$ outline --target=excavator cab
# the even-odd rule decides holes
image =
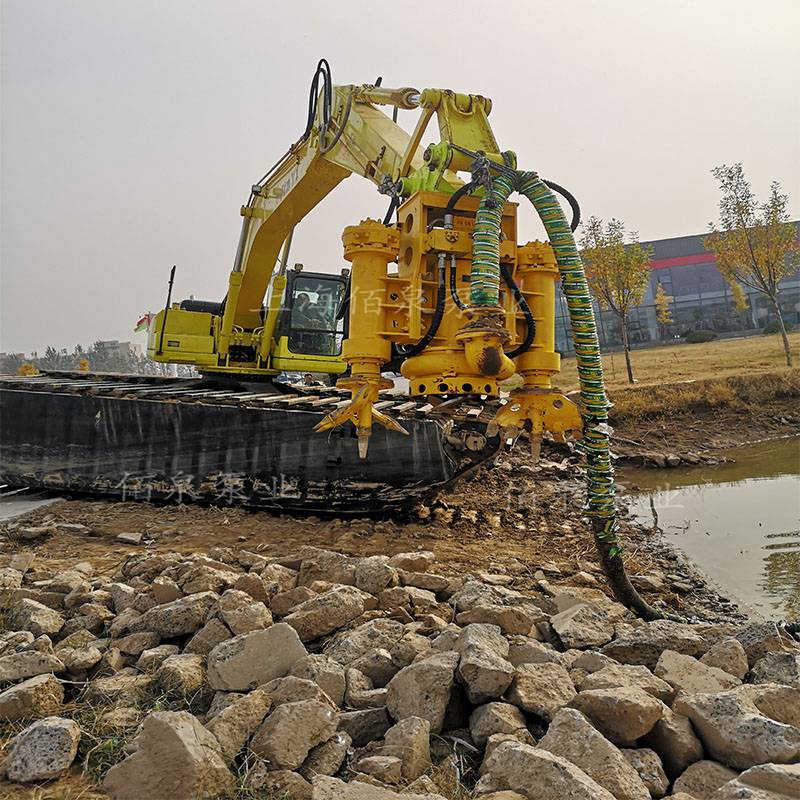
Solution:
[[[342,342],[344,337],[344,319],[337,319],[346,287],[346,279],[340,276],[318,273],[304,272],[296,269],[287,273],[287,284],[275,334],[275,345],[271,360],[271,368],[283,371],[319,372],[337,374],[343,373],[347,365],[341,359]]]

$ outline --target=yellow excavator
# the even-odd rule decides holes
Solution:
[[[517,241],[517,204],[508,200],[512,191],[551,198],[553,187],[569,201],[577,225],[579,207],[567,190],[517,169],[515,153],[501,150],[489,123],[490,99],[444,89],[386,88],[380,84],[334,86],[327,61],[320,61],[311,85],[306,128],[296,144],[250,189],[226,294],[221,302],[171,299],[172,276],[166,306],[150,322],[147,354],[157,362],[193,365],[202,377],[194,380],[56,373],[0,381],[0,400],[4,414],[21,414],[29,421],[5,433],[0,462],[0,479],[5,483],[56,487],[128,497],[243,502],[251,505],[352,510],[396,505],[468,472],[527,429],[535,451],[544,434],[581,436],[582,420],[577,406],[550,385],[561,364],[554,346],[555,285],[560,273],[553,243]],[[344,257],[351,267],[336,274],[289,267],[292,238],[302,219],[351,174],[369,179],[390,206],[382,218],[357,221],[343,231]],[[301,387],[279,379],[288,372],[329,376],[331,380]],[[419,117],[411,135],[396,123],[398,110],[418,110]],[[401,394],[388,374],[404,377],[409,390]],[[501,388],[514,374],[519,385],[506,397]],[[439,141],[425,140],[435,116]]]
[[[148,354],[158,362],[193,365],[202,377],[185,379],[55,372],[0,378],[0,485],[43,487],[132,499],[234,503],[257,507],[349,513],[383,512],[412,501],[475,469],[526,430],[535,455],[546,431],[557,439],[572,434],[585,457],[587,488],[585,511],[593,526],[599,557],[617,598],[650,619],[661,615],[638,596],[625,574],[618,541],[606,395],[592,303],[573,233],[579,221],[579,207],[568,190],[518,167],[515,153],[500,148],[488,120],[493,103],[486,97],[443,89],[385,88],[380,84],[334,86],[327,61],[321,60],[312,79],[306,128],[300,138],[250,191],[224,300],[171,302],[172,270],[166,306],[149,325]],[[341,181],[353,174],[369,179],[390,202],[383,220],[366,219],[345,228],[342,237],[349,275],[287,268],[294,229]],[[561,360],[554,347],[555,284],[559,279],[568,310],[580,386],[579,407],[551,386]],[[508,201],[514,191],[531,203],[547,231],[548,242],[517,243],[517,204]],[[299,371],[338,377],[334,385],[297,385],[278,380],[282,373]],[[398,110],[419,110],[419,119],[411,135],[395,123]],[[439,140],[422,145],[432,118],[437,117]],[[408,393],[399,393],[388,374],[399,372],[408,383]],[[571,225],[554,193],[562,194],[572,208]],[[502,383],[516,374],[517,387],[505,395]]]

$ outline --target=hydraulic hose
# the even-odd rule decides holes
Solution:
[[[456,258],[454,254],[451,257],[450,277],[449,284],[451,297],[455,305],[462,311],[466,309],[468,305],[463,302],[458,294],[457,287],[457,275]]]
[[[543,183],[551,189],[560,194],[566,199],[570,206],[572,211],[572,220],[570,224],[570,230],[574,233],[580,223],[581,217],[581,210],[577,200],[568,190],[553,181],[541,179]]]
[[[600,562],[616,598],[647,620],[662,618],[662,614],[643,599],[632,585],[626,573],[617,536],[618,524],[616,516],[614,475],[609,448],[608,400],[605,393],[600,349],[592,303],[585,274],[572,232],[561,207],[550,188],[536,173],[524,172],[519,175],[516,189],[531,201],[543,223],[554,251],[569,312],[572,338],[577,362],[584,427],[584,438],[581,445],[587,459],[587,500],[585,511],[591,521]]]
[[[501,264],[500,267],[502,277],[509,290],[511,291],[515,301],[524,315],[526,323],[526,334],[524,339],[519,346],[505,353],[510,358],[514,358],[528,351],[535,338],[536,328],[536,324],[531,310],[521,291],[512,277],[508,264]]]
[[[499,293],[500,271],[499,266],[500,228],[503,205],[514,188],[512,180],[504,173],[493,178],[490,191],[485,194],[481,200],[476,216],[473,237],[472,264],[470,276],[470,304],[475,307],[497,307],[499,303]]]
[[[474,182],[470,181],[460,187],[451,195],[444,212],[445,219],[453,213],[456,204],[462,197],[470,193],[475,186]]]
[[[427,331],[416,344],[408,346],[397,346],[397,352],[405,359],[419,354],[425,349],[435,336],[443,318],[446,301],[445,253],[440,253],[438,267],[438,282],[435,311]]]

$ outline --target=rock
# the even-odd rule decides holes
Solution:
[[[262,577],[255,573],[248,573],[239,577],[234,585],[234,589],[248,594],[254,600],[259,601],[268,606],[271,598],[278,592],[269,590],[267,585]],[[277,588],[277,584],[271,584],[273,589]]]
[[[289,770],[280,770],[270,771],[263,762],[257,762],[253,769],[249,771],[245,784],[245,788],[248,793],[258,797],[277,798],[291,800],[311,800],[313,791],[311,784],[297,773]]]
[[[545,750],[572,763],[610,792],[618,800],[649,800],[650,793],[637,772],[618,749],[591,725],[584,715],[575,709],[563,708],[555,715],[545,735],[538,744],[538,748]]]
[[[213,717],[206,725],[207,730],[213,734],[218,741],[222,755],[229,762],[233,761],[251,736],[262,723],[271,706],[271,701],[267,692],[261,689],[257,689],[233,701]]]
[[[386,732],[383,746],[381,750],[383,754],[396,757],[401,761],[401,778],[408,782],[414,781],[429,769],[431,765],[430,748],[430,724],[427,720],[415,717],[409,717],[400,721]]]
[[[317,776],[327,776],[335,774],[340,768],[353,741],[348,734],[343,731],[339,730],[329,739],[313,748],[298,771],[306,780],[311,781]]]
[[[93,647],[75,648],[67,647],[58,649],[58,656],[63,662],[68,671],[75,673],[88,670],[93,667],[101,661],[103,654],[97,647]]]
[[[688,767],[674,783],[673,792],[684,792],[700,800],[710,800],[718,788],[737,777],[739,773],[714,761],[700,760]]]
[[[115,612],[119,614],[129,608],[133,607],[137,593],[135,589],[127,584],[115,582],[109,586],[109,590],[112,596],[112,601]]]
[[[37,721],[26,728],[13,739],[10,745],[10,752],[6,760],[5,767],[9,780],[17,782],[29,782],[55,779],[66,773],[75,759],[81,736],[80,728],[74,721],[52,716]]]
[[[498,625],[506,635],[529,635],[535,628],[536,623],[544,618],[543,612],[532,604],[524,605],[507,606],[496,604],[488,604],[484,605],[477,605],[457,615],[457,622],[461,625],[473,623],[480,623]]]
[[[208,656],[215,647],[223,642],[232,639],[231,633],[221,620],[216,618],[212,618],[199,630],[191,638],[184,649],[185,653],[196,653],[200,655]]]
[[[654,671],[655,675],[663,679],[678,691],[682,691],[690,694],[701,693],[712,693],[728,690],[742,683],[739,679],[719,668],[707,665],[690,656],[680,654],[671,650],[664,650],[659,658]]]
[[[155,672],[155,679],[162,689],[166,691],[184,695],[190,695],[202,689],[206,682],[206,678],[203,657],[197,654],[178,654],[167,657]]]
[[[614,796],[575,765],[545,750],[514,742],[505,742],[495,749],[487,760],[486,764],[488,775],[503,788],[513,790],[532,800],[606,800],[614,800]]]
[[[620,687],[632,687],[639,688],[666,703],[671,703],[675,693],[671,685],[660,678],[653,675],[645,666],[621,664],[613,662],[596,671],[592,672],[583,679],[580,686],[581,691],[597,689],[610,689]]]
[[[397,554],[389,558],[388,563],[392,568],[404,570],[410,572],[418,572],[425,573],[432,566],[435,560],[435,556],[433,552],[429,551],[419,551],[415,553],[411,552]]]
[[[180,650],[176,645],[159,645],[159,646],[149,649],[143,651],[136,662],[136,668],[143,672],[153,672],[170,656],[179,654]]]
[[[354,584],[355,560],[342,554],[315,548],[304,548],[306,554],[301,563],[299,572],[296,576],[297,585],[310,586],[318,581],[324,581],[334,584],[350,585]]]
[[[403,665],[396,664],[388,650],[381,648],[376,648],[365,653],[350,664],[351,667],[358,670],[367,676],[372,681],[374,686],[379,687],[386,686]]]
[[[328,700],[327,696],[315,682],[293,676],[286,676],[268,682],[260,687],[270,696],[273,708],[288,702],[297,702],[305,700],[314,700],[324,703]]]
[[[402,763],[401,759],[393,756],[368,756],[359,760],[356,766],[357,770],[373,777],[385,784],[395,785],[400,783],[402,776]]]
[[[697,736],[689,719],[685,716],[675,713],[669,709],[665,709],[662,717],[645,737],[643,741],[647,746],[652,748],[659,754],[667,774],[672,779],[676,778],[691,764],[703,758],[703,751],[702,744]]]
[[[376,595],[389,586],[397,585],[398,577],[398,571],[388,563],[389,559],[385,556],[373,556],[359,559],[355,567],[354,580],[355,586],[361,590],[370,594]]]
[[[462,650],[458,670],[459,679],[465,688],[468,699],[474,706],[488,700],[501,697],[509,686],[515,674],[515,670],[512,664],[496,652],[478,645],[469,645]]]
[[[48,673],[59,673],[64,671],[65,666],[61,660],[54,655],[33,650],[28,650],[7,655],[0,657],[0,684]]]
[[[550,618],[550,624],[558,635],[565,648],[583,649],[591,647],[599,647],[611,641],[614,633],[614,624],[603,611],[594,605],[586,604],[578,604]]]
[[[525,663],[555,663],[564,665],[563,654],[558,652],[550,645],[527,636],[512,636],[509,641],[509,650],[508,659],[515,667]]]
[[[742,645],[747,655],[749,666],[752,668],[758,660],[771,652],[789,650],[797,651],[800,646],[790,635],[781,631],[773,622],[753,623],[738,632],[735,637]]]
[[[214,689],[228,691],[238,691],[247,690],[287,674],[295,662],[308,654],[293,628],[284,623],[277,623],[266,629],[242,634],[219,644],[209,654],[207,664],[209,685]]]
[[[704,638],[691,625],[664,620],[658,620],[637,628],[605,645],[600,652],[622,663],[643,665],[653,670],[662,652],[667,649],[686,655],[696,656],[703,652],[706,646]]]
[[[249,594],[233,589],[224,592],[219,601],[218,607],[219,613],[223,621],[233,634],[236,635],[266,628],[272,624],[272,615],[263,602],[253,600]]]
[[[330,590],[297,606],[282,621],[294,628],[303,642],[308,642],[337,630],[362,614],[365,608],[365,594],[353,586],[341,586]]]
[[[107,772],[102,785],[105,792],[114,800],[140,800],[145,797],[166,798],[173,800],[211,800],[226,792],[232,792],[236,781],[224,762],[217,740],[188,711],[151,713],[145,719],[135,741],[136,751]]]
[[[749,677],[749,681],[754,684],[773,683],[789,686],[800,689],[800,654],[793,652],[772,652],[767,654],[755,663]]]
[[[353,747],[361,747],[383,737],[392,724],[385,708],[375,708],[343,712],[339,716],[339,730],[345,733],[351,738]]]
[[[434,655],[409,665],[398,672],[389,683],[386,705],[389,712],[396,721],[411,717],[418,717],[428,720],[432,732],[437,733],[441,731],[453,682],[454,672],[459,659],[458,653],[448,652]]]
[[[167,604],[183,597],[183,593],[181,589],[175,581],[163,576],[158,576],[153,581],[150,588],[153,597],[157,605]]]
[[[792,763],[800,758],[800,713],[798,690],[773,684],[745,685],[729,691],[712,694],[679,695],[674,704],[674,710],[690,718],[708,754],[718,761],[731,767],[742,769],[770,762],[779,763]]]
[[[151,631],[157,634],[163,639],[169,639],[194,633],[202,627],[209,611],[220,598],[214,592],[204,591],[184,597],[166,604],[155,606],[146,611],[129,625],[129,629],[133,632]]]
[[[558,710],[570,703],[577,694],[569,674],[562,665],[551,663],[540,663],[538,664],[523,664],[516,668],[513,680],[506,695],[507,700],[527,712],[535,714],[546,721],[550,721]]]
[[[51,674],[43,674],[35,676],[13,686],[0,693],[0,720],[10,722],[30,717],[41,717],[55,714],[60,708],[64,698],[64,689],[60,682]]]
[[[743,680],[748,670],[748,662],[747,655],[739,641],[731,637],[721,639],[716,643],[701,657],[700,661],[704,664],[724,670],[735,677]]]
[[[664,770],[661,760],[656,752],[648,748],[640,748],[638,749],[622,749],[622,754],[637,773],[653,798],[660,798],[667,794],[670,782]]]
[[[398,796],[395,792],[388,789],[355,781],[347,783],[333,777],[321,776],[314,780],[312,800],[398,800]],[[404,792],[400,797],[404,800],[446,800],[440,794],[421,794]]]
[[[270,609],[274,616],[283,617],[300,604],[317,596],[317,593],[304,586],[300,586],[283,592],[276,593],[270,600]]]
[[[119,534],[115,537],[116,541],[124,544],[137,545],[142,543],[143,534],[140,532],[128,532]]]
[[[298,582],[298,573],[294,570],[280,564],[274,563],[265,566],[262,570],[260,576],[266,583],[276,583],[280,592],[290,591],[296,587]]]
[[[498,734],[512,734],[521,729],[527,730],[525,716],[516,706],[509,703],[499,702],[491,702],[474,709],[469,718],[470,735],[473,741],[478,747],[482,747],[491,736]]]
[[[328,705],[315,701],[303,701],[283,704],[274,710],[260,726],[250,742],[250,747],[255,754],[267,760],[270,769],[297,769],[304,761],[312,748],[333,736],[337,728],[337,715]]]
[[[23,598],[11,618],[11,623],[14,629],[31,631],[36,637],[43,635],[54,636],[60,632],[64,625],[65,620],[61,614],[41,603],[29,598]]]
[[[713,796],[713,800],[795,800],[800,797],[800,764],[787,765],[767,764],[750,768],[728,783],[723,785]]]
[[[346,686],[345,671],[342,665],[327,656],[320,654],[309,654],[295,662],[290,671],[290,675],[315,682],[335,706],[342,707]]]
[[[622,687],[614,689],[606,689],[582,691],[570,702],[570,706],[585,714],[604,736],[617,745],[631,745],[638,739],[651,731],[663,714],[666,706],[661,702],[643,690],[635,687]]]
[[[153,632],[147,631],[133,633],[117,640],[114,644],[120,652],[126,655],[130,655],[139,656],[144,650],[156,647],[160,641],[159,635]]]
[[[325,643],[324,651],[329,657],[343,665],[348,665],[367,652],[376,648],[382,648],[390,651],[403,636],[405,632],[404,626],[397,621],[386,619],[375,619],[358,626],[352,630],[342,633]]]
[[[142,709],[125,706],[120,706],[107,711],[100,715],[98,722],[100,730],[107,734],[115,734],[138,727],[143,715]]]
[[[132,669],[123,669],[113,675],[106,677],[95,678],[86,687],[84,699],[91,704],[98,705],[137,705],[145,692],[151,689],[154,681],[152,675],[138,674]]]

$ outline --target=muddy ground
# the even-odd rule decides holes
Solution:
[[[431,549],[443,569],[454,575],[485,570],[513,573],[519,589],[534,584],[538,569],[558,578],[605,587],[596,563],[593,537],[579,510],[585,494],[580,459],[563,448],[545,447],[541,464],[533,465],[522,440],[514,451],[448,489],[427,504],[383,520],[301,517],[225,507],[177,506],[67,498],[0,527],[0,566],[15,552],[33,549],[42,568],[57,570],[78,560],[90,560],[97,571],[112,573],[126,556],[143,551],[205,552],[220,545],[280,556],[307,543],[355,555],[390,554],[413,549]],[[614,449],[624,460],[645,451],[708,453],[750,442],[800,433],[800,418],[791,400],[773,400],[756,409],[702,409],[666,418],[628,418],[616,423]],[[659,602],[682,614],[703,617],[732,614],[735,608],[699,575],[692,565],[654,532],[625,517],[625,491],[620,488],[621,538],[628,570],[634,577],[657,572],[666,577],[660,591],[642,591],[651,602]],[[20,540],[15,527],[51,523],[56,523],[49,534],[34,542]],[[141,544],[126,545],[116,538],[125,533],[143,534]]]

